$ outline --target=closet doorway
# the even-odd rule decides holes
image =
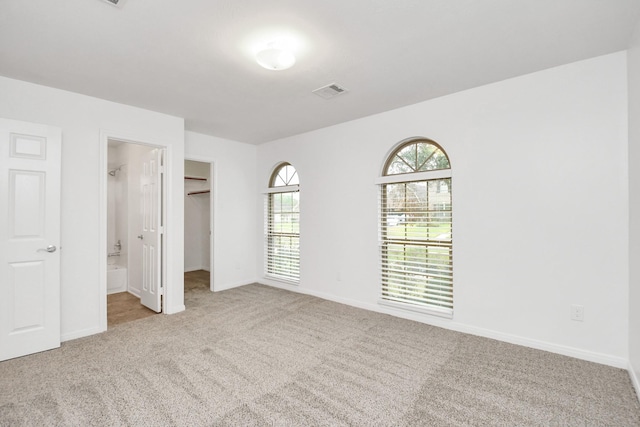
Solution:
[[[212,162],[197,160],[186,159],[184,166],[185,175],[184,184],[184,254],[185,288],[185,304],[188,305],[189,300],[188,295],[189,291],[205,287],[213,291],[213,278],[214,274],[213,257],[214,246],[213,241],[214,196],[213,191],[214,185],[213,170],[214,166]]]

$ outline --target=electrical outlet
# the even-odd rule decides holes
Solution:
[[[580,305],[571,305],[571,320],[578,321],[583,321],[584,319],[584,306]]]

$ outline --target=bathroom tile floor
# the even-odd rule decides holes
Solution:
[[[127,292],[122,292],[113,294],[107,296],[107,306],[108,328],[120,324],[148,317],[157,314],[140,303],[140,299],[133,295]],[[184,286],[185,294],[188,294],[199,288],[205,287],[210,288],[209,271],[199,270],[190,272],[184,273]]]
[[[151,316],[157,313],[142,305],[139,298],[134,295],[127,292],[121,292],[108,295],[107,298],[107,312],[108,328],[112,327],[116,325]]]

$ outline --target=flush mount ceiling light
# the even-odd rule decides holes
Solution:
[[[256,60],[258,64],[267,69],[279,71],[287,69],[294,65],[296,60],[293,52],[275,43],[270,43],[256,53]]]

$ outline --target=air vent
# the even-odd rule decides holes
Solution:
[[[321,97],[325,99],[329,99],[339,95],[348,91],[346,89],[334,83],[325,86],[317,89],[312,91],[312,92]]]
[[[103,0],[106,2],[112,5],[122,7],[122,5],[124,2],[124,0]]]

